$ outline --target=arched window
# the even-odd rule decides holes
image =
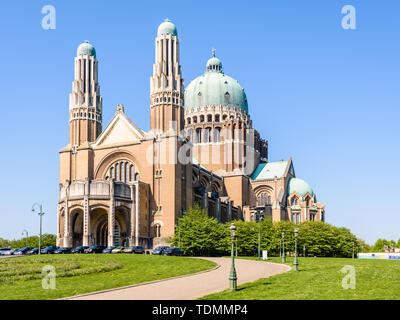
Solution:
[[[200,123],[204,122],[204,115],[200,115]]]
[[[210,114],[208,115],[207,116],[207,122],[212,122],[212,115]]]
[[[205,128],[205,137],[204,142],[209,143],[211,142],[211,128],[209,127],[207,128]]]
[[[139,173],[136,173],[135,176],[135,181],[139,181],[140,175],[139,177]]]
[[[124,160],[124,161],[119,160],[119,161],[112,164],[106,172],[105,175],[115,180],[116,181],[120,181],[126,183],[133,182],[135,175],[135,165],[128,160]]]
[[[189,118],[191,117],[187,118],[187,124],[191,124],[191,118]]]
[[[126,163],[122,162],[120,164],[120,172],[121,170],[120,179],[121,181],[125,182],[125,164]]]
[[[196,141],[197,143],[201,143],[202,141],[202,130],[203,129],[200,128],[196,129]]]
[[[214,127],[214,142],[220,142],[220,135],[221,129],[220,127],[216,127],[215,129]]]
[[[221,115],[217,114],[215,116],[215,122],[219,122],[220,120],[220,116]]]
[[[125,165],[125,181],[126,183],[130,182],[129,176],[130,172],[130,166],[128,162],[126,162]]]
[[[262,192],[258,197],[258,206],[264,206],[268,205],[270,200],[270,195],[269,197],[267,192]]]
[[[118,162],[115,166],[116,178],[114,178],[118,181],[120,181],[120,167]]]
[[[193,119],[193,123],[197,123],[197,116],[194,116]]]
[[[134,180],[134,165],[130,165],[130,182],[133,182]]]
[[[155,237],[161,237],[161,225],[157,223],[157,224],[154,225]]]

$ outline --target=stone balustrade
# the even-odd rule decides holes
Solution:
[[[86,196],[93,198],[111,198],[111,190],[113,190],[113,196],[117,198],[123,198],[131,201],[131,188],[128,184],[121,182],[108,181],[96,180],[88,181],[90,180],[82,181],[73,181],[66,185],[60,185],[60,201],[62,201],[66,198],[68,193],[69,199],[77,199],[82,198]],[[111,187],[113,183],[113,189]]]

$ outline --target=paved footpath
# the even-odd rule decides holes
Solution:
[[[191,300],[199,298],[209,294],[222,291],[229,288],[229,275],[231,264],[231,258],[201,258],[218,263],[219,267],[207,272],[184,276],[172,279],[158,281],[94,293],[86,294],[67,298],[65,299],[90,300]],[[259,261],[240,259],[235,259],[235,263],[238,280],[238,285],[285,272],[291,269],[289,266],[280,264]]]

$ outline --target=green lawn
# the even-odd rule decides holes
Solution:
[[[400,261],[390,260],[365,260],[338,258],[305,258],[299,257],[299,271],[297,272],[293,269],[285,273],[239,286],[236,292],[225,291],[205,296],[200,299],[209,300],[224,300],[228,299],[237,300],[245,299],[252,300],[258,299],[263,300],[293,300],[297,299],[314,300],[324,299],[329,300],[368,299],[366,300],[391,299],[400,299]],[[356,273],[356,289],[348,289],[346,290],[342,288],[342,279],[347,275],[340,271],[346,265],[354,266]],[[268,260],[270,262],[276,262],[280,263],[282,259],[273,257]],[[289,257],[287,260],[287,264],[293,267],[293,258]]]
[[[47,255],[5,259],[0,259],[0,300],[23,299],[54,299],[118,287],[194,273],[213,268],[217,264],[205,260],[182,257],[124,254],[70,254],[66,255]],[[56,289],[42,289],[42,266],[53,265],[56,271]]]

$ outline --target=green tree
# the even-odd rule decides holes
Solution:
[[[180,229],[180,233],[177,226],[175,234],[172,238],[172,243],[175,247],[179,247],[179,233],[182,253],[188,255],[204,255],[223,254],[229,251],[229,229],[225,226],[219,223],[215,218],[209,217],[205,211],[201,209],[199,205],[195,204],[193,208],[189,209],[186,215],[179,219],[178,224]]]

